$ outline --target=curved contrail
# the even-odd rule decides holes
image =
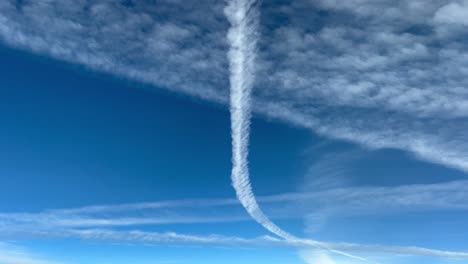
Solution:
[[[224,11],[231,25],[228,34],[228,41],[230,45],[230,49],[228,55],[230,66],[230,100],[231,122],[232,146],[232,184],[236,192],[238,199],[252,217],[263,226],[274,234],[286,239],[295,239],[293,236],[284,231],[272,222],[263,212],[260,208],[254,196],[250,183],[248,165],[248,152],[250,125],[251,109],[251,92],[254,80],[254,64],[256,53],[256,48],[257,38],[256,34],[258,13],[255,7],[255,0],[230,0]]]
[[[257,33],[258,19],[259,14],[256,8],[256,0],[229,0],[224,12],[231,25],[227,37],[230,47],[228,54],[230,69],[230,101],[231,123],[232,147],[232,184],[241,203],[254,220],[271,232],[288,241],[299,242],[343,255],[361,260],[366,260],[346,253],[329,248],[322,243],[316,241],[301,239],[294,236],[283,230],[270,220],[264,213],[259,206],[253,193],[249,177],[248,160],[248,152],[250,128],[251,110],[251,93],[254,81],[255,71],[254,65],[256,56]]]

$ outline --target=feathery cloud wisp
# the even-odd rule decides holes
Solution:
[[[54,262],[47,260],[42,259],[42,258],[31,253],[22,248],[8,244],[0,242],[0,263],[5,264],[59,264],[58,262]]]
[[[468,94],[465,89],[468,70],[467,59],[468,49],[464,39],[456,37],[463,33],[462,18],[451,22],[446,20],[453,10],[453,1],[446,0],[429,3],[425,1],[351,1],[342,2],[319,0],[313,4],[305,0],[298,0],[282,5],[262,4],[263,22],[259,27],[263,34],[258,46],[256,87],[260,87],[253,96],[252,110],[311,130],[327,137],[341,139],[372,148],[393,148],[407,151],[424,160],[467,171],[468,139],[465,132],[468,113]],[[59,60],[81,64],[91,69],[112,74],[225,104],[229,103],[227,45],[224,35],[228,28],[223,14],[224,2],[210,0],[196,3],[162,0],[135,3],[131,8],[122,3],[97,0],[91,3],[70,0],[24,1],[5,0],[0,2],[0,41],[10,46],[48,55]],[[334,14],[344,14],[348,21],[342,21],[335,16],[322,17],[317,14],[322,10]],[[312,14],[321,23],[307,23],[297,14]],[[289,18],[287,25],[272,21],[278,15]]]
[[[336,243],[316,242],[312,245],[309,240],[282,240],[270,237],[265,237],[250,239],[235,237],[213,236],[198,236],[173,233],[154,233],[136,230],[125,232],[109,229],[100,229],[123,225],[130,226],[185,223],[182,221],[197,223],[209,223],[215,221],[238,221],[232,218],[232,206],[239,206],[230,199],[222,200],[176,201],[153,203],[132,204],[101,206],[95,206],[57,210],[48,210],[41,213],[22,213],[0,214],[0,237],[35,237],[58,238],[68,237],[95,241],[126,243],[197,245],[228,246],[274,247],[279,246],[310,249],[312,246],[321,249],[329,248],[362,254],[371,253],[381,253],[416,256],[424,256],[442,258],[455,258],[468,259],[468,254],[461,252],[452,252],[416,247],[401,247],[377,245],[364,245],[345,243]],[[341,211],[348,206],[343,204],[345,200],[352,200],[351,208],[363,211],[358,206],[370,201],[375,201],[374,207],[386,208],[390,207],[425,208],[447,210],[467,210],[468,208],[457,205],[468,199],[468,194],[463,198],[468,183],[461,181],[451,183],[378,188],[347,188],[333,189],[316,193],[307,193],[288,194],[266,197],[258,197],[263,204],[279,204],[279,208],[284,206],[283,202],[303,201],[305,205],[313,202],[334,201],[336,211]],[[182,206],[182,212],[187,204],[193,204],[203,208],[215,206],[219,212],[221,207],[228,207],[229,217],[211,217],[194,219],[184,216],[177,218],[163,216],[159,219],[145,218],[140,210],[152,210],[156,207],[163,206],[165,210]],[[121,214],[136,213],[140,218],[124,218]],[[436,208],[431,207],[426,199],[431,200],[438,203]],[[291,212],[297,212],[298,208],[291,207]],[[421,197],[415,196],[414,193],[421,193]],[[346,192],[350,195],[343,197]],[[343,206],[340,210],[339,204]],[[306,207],[304,213],[308,212]]]
[[[404,212],[468,211],[468,181],[453,181],[444,183],[430,184],[419,184],[390,187],[346,187],[330,188],[313,192],[291,193],[257,197],[258,202],[262,205],[273,219],[300,219],[305,218],[309,221],[311,216],[318,216],[331,217],[337,215],[341,216],[398,214]],[[105,205],[97,205],[78,208],[72,208],[48,210],[36,213],[0,213],[0,232],[34,227],[35,229],[46,228],[97,227],[154,225],[219,223],[245,221],[250,220],[239,205],[238,199],[200,199],[198,200],[180,200],[127,204]],[[191,207],[190,213],[184,208]]]
[[[302,240],[284,240],[268,236],[264,236],[253,238],[245,238],[228,236],[214,235],[201,236],[188,234],[183,234],[172,232],[161,233],[155,232],[149,232],[137,230],[123,231],[104,229],[64,229],[58,230],[54,229],[47,232],[35,233],[30,235],[45,237],[68,238],[77,238],[90,241],[120,243],[125,244],[168,245],[178,245],[195,246],[200,245],[204,246],[251,247],[275,247],[298,248],[310,251],[311,246],[309,242]],[[468,253],[462,252],[443,251],[416,247],[396,247],[376,245],[366,245],[343,243],[323,243],[323,247],[332,248],[349,251],[372,254],[376,253],[381,254],[394,254],[410,256],[417,256],[441,258],[456,259],[468,259]]]

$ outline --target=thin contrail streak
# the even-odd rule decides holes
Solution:
[[[228,56],[230,67],[230,101],[231,123],[232,145],[232,184],[241,203],[254,220],[271,232],[288,241],[299,242],[353,258],[366,260],[346,253],[329,248],[322,243],[316,241],[301,239],[294,236],[283,230],[270,220],[264,213],[259,206],[253,193],[250,181],[248,165],[248,154],[250,127],[251,111],[251,95],[255,74],[255,68],[256,48],[257,40],[258,12],[256,8],[256,0],[229,0],[228,4],[225,9],[225,14],[231,25],[227,36],[230,47]]]

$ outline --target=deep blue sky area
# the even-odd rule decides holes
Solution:
[[[393,264],[462,264],[468,260],[468,128],[467,51],[468,0],[421,1],[376,1],[274,0],[251,5],[244,0],[216,1],[103,1],[24,1],[0,0],[0,264],[351,264],[370,263]],[[249,194],[249,181],[240,181],[237,194],[232,183],[232,133],[249,137],[247,167],[253,194]],[[248,109],[240,106],[251,106],[250,131],[231,129],[231,109]],[[233,90],[251,87],[253,100],[229,100]]]

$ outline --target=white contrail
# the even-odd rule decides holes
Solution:
[[[230,85],[231,83],[230,96],[231,125],[232,133],[232,161],[233,165],[232,172],[232,184],[241,203],[253,218],[271,232],[285,239],[295,239],[294,237],[281,229],[270,220],[263,212],[260,208],[253,194],[249,178],[248,161],[248,153],[251,107],[251,92],[254,80],[254,64],[256,53],[257,31],[257,24],[258,14],[255,7],[255,0],[230,0],[224,11],[231,25],[228,34],[228,41],[230,45],[230,49],[228,55],[230,66]]]
[[[253,193],[249,177],[248,160],[248,152],[250,128],[251,108],[251,93],[254,81],[255,71],[254,66],[256,54],[258,15],[256,8],[256,0],[230,0],[224,11],[231,25],[227,36],[230,47],[228,54],[230,69],[230,101],[231,123],[232,145],[232,184],[241,203],[254,220],[271,232],[286,240],[294,242],[298,242],[326,250],[353,258],[364,260],[346,253],[329,248],[322,243],[316,241],[300,239],[283,230],[271,221],[260,208]]]

